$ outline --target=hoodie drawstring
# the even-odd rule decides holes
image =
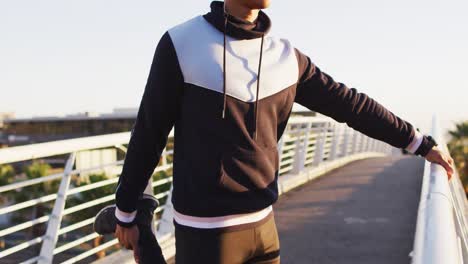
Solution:
[[[227,14],[228,13],[224,12],[224,22],[223,41],[223,102],[222,119],[226,118],[225,117],[226,101],[226,32],[225,34],[227,27]]]
[[[254,107],[255,118],[254,137],[255,142],[257,139],[257,124],[258,110],[257,112],[258,105],[258,101],[260,85],[260,77],[262,60],[263,48],[264,38],[264,34],[262,34],[261,41],[260,54],[258,66],[257,79],[256,99],[256,101]]]
[[[261,39],[260,53],[258,67],[257,76],[256,99],[254,106],[254,120],[253,137],[255,142],[257,139],[257,128],[258,110],[257,112],[258,106],[258,101],[260,85],[260,79],[261,69],[263,50],[264,38],[264,34],[262,34]],[[228,14],[224,11],[224,20],[223,43],[223,102],[222,119],[226,118],[225,117],[226,103],[226,36],[227,24]]]

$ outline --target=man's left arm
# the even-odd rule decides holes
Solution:
[[[327,115],[339,122],[344,122],[349,126],[358,131],[371,137],[385,142],[395,147],[405,149],[410,152],[424,157],[428,160],[432,162],[438,163],[446,169],[450,177],[453,172],[452,164],[453,162],[449,155],[439,150],[436,146],[432,147],[431,143],[428,137],[420,133],[408,122],[394,114],[379,103],[364,93],[358,91],[354,88],[348,88],[345,84],[334,81],[332,77],[320,70],[315,64],[311,62],[310,58],[296,49],[296,53],[299,63],[299,80],[296,90],[295,101],[311,110]]]

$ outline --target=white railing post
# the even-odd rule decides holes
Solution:
[[[277,146],[278,157],[279,163],[278,161],[278,166],[277,170],[278,176],[280,175],[279,171],[280,171],[282,164],[282,160],[283,148],[285,143],[284,142],[284,136],[282,136],[279,140]],[[280,182],[281,181],[277,181],[277,186],[279,191],[281,189]],[[288,126],[284,132],[284,134],[283,135],[287,133],[287,129],[290,127]]]
[[[355,153],[360,153],[361,151],[363,139],[363,134],[362,134],[358,132],[356,132],[357,134],[356,141],[355,145],[356,145],[355,149]]]
[[[299,132],[297,138],[295,142],[295,150],[294,157],[293,166],[291,170],[292,173],[298,173],[302,171],[304,169],[305,165],[306,158],[307,152],[308,138],[310,135],[310,130],[312,123],[306,123],[305,133],[303,135],[300,131],[303,129],[302,126],[303,125],[301,122]]]
[[[375,152],[380,152],[380,148],[381,142],[380,141],[376,141],[374,147]]]
[[[381,141],[375,140],[374,139],[373,146],[373,150],[374,152],[378,152],[379,150],[378,149],[380,142]]]
[[[341,152],[340,157],[343,157],[347,155],[348,153],[348,149],[350,138],[350,134],[351,130],[346,126],[344,126],[343,133],[344,140],[343,141],[342,148]]]
[[[328,125],[330,123],[326,122],[325,123],[321,123],[319,131],[320,131],[318,136],[317,137],[315,147],[316,145],[315,150],[313,164],[314,166],[318,166],[323,159],[324,149]]]
[[[361,138],[360,145],[361,143],[360,147],[360,151],[358,152],[365,152],[366,150],[368,137],[366,135],[362,134],[361,133]]]
[[[365,151],[367,152],[371,151],[371,146],[373,139],[374,138],[368,137],[367,136],[366,149]]]
[[[357,151],[357,146],[359,134],[357,131],[353,130],[352,131],[353,135],[352,140],[352,145],[350,154],[355,154]]]
[[[373,140],[373,138],[369,137],[367,137],[366,144],[366,146],[365,151],[368,152],[369,152],[371,148],[371,144]]]
[[[390,145],[383,143],[385,142],[380,142],[380,150],[381,152],[385,152],[387,153],[391,150]]]
[[[335,123],[333,127],[333,136],[331,148],[330,153],[330,160],[334,160],[337,158],[337,154],[338,148],[341,138],[340,131],[340,127],[338,123]]]
[[[62,217],[66,202],[67,197],[67,193],[69,189],[71,176],[71,171],[72,171],[76,155],[76,152],[72,152],[66,164],[64,171],[64,175],[60,183],[57,197],[54,204],[53,210],[50,216],[47,227],[46,233],[44,237],[40,252],[40,256],[37,264],[47,264],[52,262],[54,255],[54,251],[58,237],[58,231],[60,230]]]
[[[281,162],[282,160],[281,158],[283,153],[284,141],[284,136],[282,136],[279,141],[277,145],[277,149],[279,162],[279,166],[278,170],[279,170],[281,166]]]

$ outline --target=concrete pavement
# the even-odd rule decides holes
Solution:
[[[354,162],[282,195],[274,207],[276,221],[280,236],[282,264],[344,264],[352,263],[363,264],[410,263],[408,255],[412,248],[423,170],[423,159],[409,156],[390,156],[392,157],[374,158]]]

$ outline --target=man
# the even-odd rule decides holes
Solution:
[[[210,12],[169,29],[162,37],[157,47],[128,148],[116,193],[116,206],[106,216],[117,220],[116,235],[123,246],[134,249],[138,261],[146,262],[139,250],[151,244],[160,255],[158,242],[140,243],[142,230],[138,215],[141,207],[150,216],[155,206],[142,206],[142,193],[159,160],[171,129],[175,124],[175,130],[172,204],[174,208],[174,217],[176,244],[176,263],[280,263],[280,247],[272,209],[272,205],[278,198],[277,181],[279,165],[277,143],[284,131],[294,102],[331,117],[369,136],[424,157],[429,161],[439,163],[452,175],[452,159],[437,148],[431,138],[416,131],[412,125],[392,113],[367,95],[334,80],[315,65],[310,58],[297,49],[287,40],[270,36],[270,18],[260,10],[269,7],[269,0],[227,0],[223,2],[212,1]],[[101,213],[97,219],[106,219]]]

